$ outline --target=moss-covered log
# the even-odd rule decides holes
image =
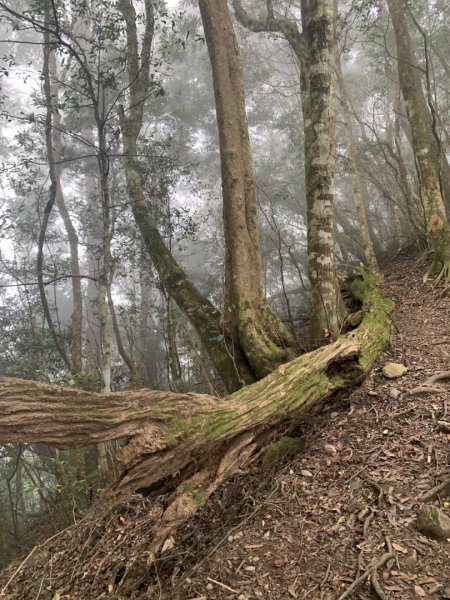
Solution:
[[[374,363],[389,339],[391,302],[382,298],[378,290],[376,277],[364,271],[363,278],[352,283],[352,294],[362,302],[364,316],[358,328],[329,345],[302,356],[280,367],[264,379],[221,400],[208,395],[175,393],[147,390],[101,394],[8,378],[0,379],[0,442],[39,441],[67,448],[129,435],[129,441],[121,451],[122,472],[119,480],[109,493],[115,497],[135,491],[153,495],[166,494],[167,507],[156,527],[151,552],[156,553],[169,533],[194,512],[225,479],[236,472],[263,447],[271,431],[284,420],[303,415],[311,408],[335,393],[362,380]]]

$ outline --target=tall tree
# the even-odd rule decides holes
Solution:
[[[399,78],[411,131],[412,141],[422,188],[430,242],[434,252],[434,257],[431,272],[439,277],[450,278],[450,228],[446,213],[439,174],[434,158],[432,134],[427,125],[429,119],[423,99],[423,92],[414,59],[404,6],[402,0],[387,0],[394,29],[397,49],[397,59]],[[429,85],[429,77],[428,66],[426,66],[427,76],[427,85]]]
[[[314,345],[319,345],[330,339],[336,339],[340,332],[344,312],[335,268],[333,248],[333,208],[336,143],[335,73],[334,54],[335,20],[334,4],[332,0],[310,0],[307,30],[309,56],[309,81],[310,125],[305,127],[305,167],[307,194],[308,220],[308,269],[312,290],[311,339]]]
[[[223,202],[223,217],[225,244],[225,291],[224,314],[225,326],[232,332],[233,338],[240,343],[251,366],[258,378],[268,374],[281,362],[287,359],[295,343],[288,330],[269,308],[263,293],[257,205],[247,119],[245,107],[243,76],[238,46],[228,7],[227,0],[198,0],[212,69],[220,147]]]
[[[154,30],[154,8],[151,0],[145,1],[145,28],[140,51],[136,14],[132,0],[121,0],[119,8],[126,26],[127,44],[127,71],[129,83],[129,101],[126,111],[124,106],[119,107],[124,153],[124,163],[128,193],[130,197],[134,217],[141,232],[144,244],[159,275],[167,291],[185,313],[195,328],[226,388],[231,392],[254,380],[255,376],[237,340],[233,339],[222,320],[220,312],[198,290],[175,259],[163,240],[144,194],[142,178],[138,157],[138,137],[142,127],[144,106],[147,96],[154,91],[150,79],[150,64]]]
[[[77,303],[72,322],[74,329],[73,333],[74,337],[73,357],[67,352],[65,344],[55,327],[46,293],[44,281],[44,248],[47,230],[52,210],[59,195],[59,208],[65,208],[61,190],[61,183],[54,138],[54,116],[57,112],[57,99],[52,97],[56,90],[52,85],[51,66],[53,51],[51,47],[53,40],[49,30],[50,10],[48,4],[45,9],[45,23],[46,27],[43,33],[43,86],[46,105],[45,128],[45,138],[49,171],[50,186],[48,199],[45,205],[40,225],[38,240],[37,263],[37,274],[40,296],[44,314],[50,332],[56,346],[68,370],[74,375],[81,372],[81,294],[81,289],[78,290],[79,280],[75,287],[74,304]],[[77,250],[74,256],[73,251],[76,245],[71,244],[72,258],[77,258]],[[68,216],[63,209],[62,214],[63,218]],[[77,272],[72,259],[72,265],[75,269],[75,280]],[[64,224],[68,226],[68,221],[64,218]],[[74,231],[69,227],[69,235]],[[72,235],[72,242],[75,241]]]
[[[69,211],[67,205],[61,182],[62,141],[61,137],[61,117],[59,107],[59,99],[60,85],[57,72],[57,64],[55,51],[48,47],[48,63],[50,82],[50,86],[44,85],[44,92],[46,96],[46,103],[51,106],[52,114],[52,126],[51,137],[53,145],[53,151],[56,186],[56,205],[61,216],[68,239],[70,258],[73,310],[71,319],[72,323],[72,341],[71,356],[72,374],[78,374],[82,372],[82,363],[83,313],[81,279],[81,274],[79,256],[79,242],[78,235]],[[47,62],[45,58],[44,65]],[[50,142],[50,138],[46,141]]]
[[[346,84],[342,73],[341,60],[341,55],[336,43],[336,71],[339,85],[340,95],[340,101],[347,141],[348,167],[351,177],[353,192],[353,196],[357,213],[364,256],[367,266],[375,272],[380,271],[375,253],[374,246],[370,234],[369,226],[364,203],[361,181],[357,161],[357,149],[350,111]],[[335,10],[337,10],[337,3],[335,0]]]
[[[300,85],[305,141],[305,170],[308,234],[308,273],[311,285],[311,342],[316,346],[338,337],[343,317],[343,310],[334,261],[333,244],[333,209],[335,156],[334,55],[334,4],[325,0],[313,1],[301,0],[301,31],[295,20],[275,16],[272,2],[267,2],[267,15],[260,18],[252,18],[243,7],[241,0],[233,0],[236,17],[244,26],[253,31],[278,32],[283,34],[298,60],[300,69]]]

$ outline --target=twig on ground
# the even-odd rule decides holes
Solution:
[[[450,491],[450,478],[448,478],[440,484],[432,488],[426,492],[419,496],[418,500],[422,502],[430,501],[434,499],[442,492]]]
[[[394,557],[394,552],[390,538],[387,536],[385,536],[386,548],[387,546],[388,553],[391,553]],[[386,565],[388,569],[391,569],[396,560],[395,557],[387,561]],[[398,563],[398,558],[397,560],[397,565]]]
[[[371,565],[361,576],[359,576],[341,596],[339,596],[338,600],[344,600],[349,597],[355,590],[367,580],[367,578],[371,576],[373,572],[377,570],[386,564],[390,559],[394,558],[394,554],[391,552],[389,552],[384,554],[376,563]]]
[[[375,568],[372,572],[371,577],[371,583],[373,590],[377,596],[380,600],[388,600],[388,596],[384,593],[383,589],[382,589],[378,580],[378,573],[376,569]]]
[[[440,340],[432,342],[431,341],[431,345],[435,345],[450,344],[450,338],[445,339]]]
[[[63,530],[58,532],[40,544],[36,545],[20,564],[14,572],[10,578],[0,592],[0,598],[5,597],[5,593],[7,589],[10,585],[16,576],[17,576],[24,566],[32,556],[36,550],[41,548],[54,539],[60,535],[75,527],[76,523],[71,525]]]
[[[20,571],[25,564],[31,557],[35,551],[37,547],[36,545],[22,562],[16,570],[12,575],[3,588],[0,593],[0,598],[4,597],[5,592],[8,587],[13,580]]]
[[[174,589],[178,589],[186,580],[190,578],[197,569],[221,547],[228,539],[233,532],[239,530],[269,502],[279,488],[278,483],[276,483],[265,501],[259,505],[241,521],[235,526],[229,530],[224,537],[220,539],[218,543],[213,547],[203,559],[193,566],[191,570],[181,578],[179,582],[176,585]]]
[[[320,585],[320,589],[321,588],[325,585],[328,580],[330,574],[331,568],[331,560],[328,564],[327,570],[325,576]]]
[[[206,579],[212,583],[213,583],[229,591],[236,594],[238,594],[240,593],[236,590],[221,582],[216,580],[209,577]]]
[[[346,480],[344,481],[344,485],[348,483],[353,480],[367,469],[367,466],[364,466],[354,474]]]
[[[437,373],[425,381],[425,385],[429,385],[442,381],[450,380],[450,371],[442,371],[444,372]]]
[[[374,514],[374,513],[375,512],[371,511],[365,520],[363,528],[363,538],[366,538],[367,536],[368,529],[372,520],[373,520]]]
[[[380,507],[383,499],[384,493],[382,487],[373,479],[368,475],[364,475],[362,479],[368,483],[371,487],[377,491],[378,495],[377,502],[379,507]]]

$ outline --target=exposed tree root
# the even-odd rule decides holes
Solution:
[[[371,585],[373,590],[377,597],[381,600],[389,600],[387,595],[386,595],[381,587],[381,586],[378,579],[378,573],[377,569],[373,569],[372,571],[371,578]]]
[[[377,570],[383,566],[390,560],[395,557],[392,551],[384,554],[379,560],[370,565],[370,567],[360,576],[359,576],[341,596],[339,596],[338,600],[344,600],[349,597],[370,577],[373,585],[374,577],[375,574],[375,581],[377,581]],[[378,596],[381,598],[386,598],[386,596]],[[382,595],[384,593],[380,588]]]
[[[432,262],[428,270],[422,279],[425,284],[430,278],[433,278],[433,285],[436,286],[443,283],[445,291],[450,281],[450,260],[446,260],[442,262],[435,257]]]
[[[436,499],[439,495],[444,494],[444,495],[450,492],[450,477],[443,481],[443,482],[424,493],[417,499],[422,502],[427,502]]]
[[[450,371],[445,371],[437,373],[436,374],[429,378],[425,381],[425,385],[431,385],[438,382],[450,380]]]
[[[446,284],[450,283],[450,261],[446,261],[436,276],[435,281],[436,284],[440,282],[444,282]]]

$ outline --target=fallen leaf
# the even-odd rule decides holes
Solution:
[[[404,554],[407,554],[408,552],[409,551],[402,546],[396,543],[392,543],[392,546],[395,550]]]
[[[297,598],[298,596],[298,595],[295,588],[295,582],[288,587],[288,591],[290,595],[294,598]]]
[[[414,588],[416,594],[421,597],[426,597],[427,595],[426,591],[421,587],[419,585],[415,585]]]
[[[384,585],[384,588],[389,591],[403,591],[404,588],[400,586],[396,585]]]
[[[336,447],[331,444],[325,444],[324,447],[324,449],[328,454],[333,455],[337,453],[337,451]]]
[[[170,550],[174,548],[175,544],[174,538],[171,535],[170,537],[166,539],[161,549],[161,553]]]
[[[431,577],[425,577],[418,580],[417,583],[421,585],[428,584],[436,584],[436,582],[435,578]]]

